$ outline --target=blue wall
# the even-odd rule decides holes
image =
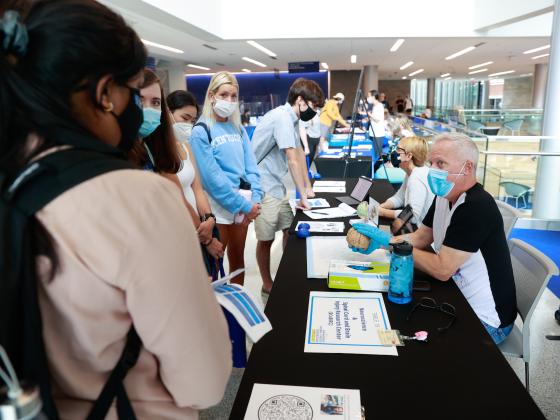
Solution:
[[[317,72],[313,73],[279,73],[277,77],[274,73],[251,73],[235,74],[240,87],[240,101],[250,105],[252,115],[261,115],[270,109],[286,102],[287,94],[291,85],[297,78],[302,77],[316,81],[323,90],[326,99],[328,92],[328,72]],[[186,76],[188,90],[195,95],[200,105],[203,104],[205,95],[212,75],[193,75],[191,76]]]

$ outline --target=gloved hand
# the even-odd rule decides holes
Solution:
[[[358,252],[364,254],[369,254],[375,250],[382,246],[388,246],[390,241],[391,235],[388,233],[383,231],[376,227],[369,224],[362,223],[358,223],[351,226],[359,233],[369,238],[370,242],[369,247],[365,250],[360,248],[352,247],[351,248],[354,252]]]

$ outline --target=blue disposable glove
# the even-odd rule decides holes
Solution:
[[[378,228],[368,224],[362,223],[358,223],[351,226],[357,231],[370,239],[370,244],[367,249],[363,249],[355,247],[351,247],[352,251],[357,252],[364,254],[369,254],[382,246],[388,246],[390,241],[391,235],[388,233],[383,231]]]

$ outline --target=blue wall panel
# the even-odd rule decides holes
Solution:
[[[327,72],[317,72],[313,73],[299,73],[295,74],[283,73],[276,75],[273,73],[251,73],[235,74],[240,87],[240,101],[249,104],[256,104],[250,107],[253,115],[261,115],[270,109],[286,102],[288,91],[291,85],[297,78],[302,77],[316,81],[323,90],[325,97],[327,97],[328,81],[328,76]],[[195,95],[200,105],[202,104],[212,75],[192,75],[186,77],[188,90]]]

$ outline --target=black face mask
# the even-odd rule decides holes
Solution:
[[[310,120],[314,118],[317,113],[315,110],[313,110],[309,105],[308,107],[305,111],[301,111],[301,108],[300,111],[300,119],[305,122]]]
[[[130,99],[124,111],[119,115],[117,115],[113,112],[111,112],[116,118],[121,131],[121,141],[118,146],[119,149],[125,152],[130,151],[138,139],[139,130],[143,122],[143,109],[139,90],[127,86],[130,92]]]
[[[392,166],[396,168],[397,168],[400,166],[401,162],[399,158],[399,154],[395,151],[393,151],[390,156]]]

